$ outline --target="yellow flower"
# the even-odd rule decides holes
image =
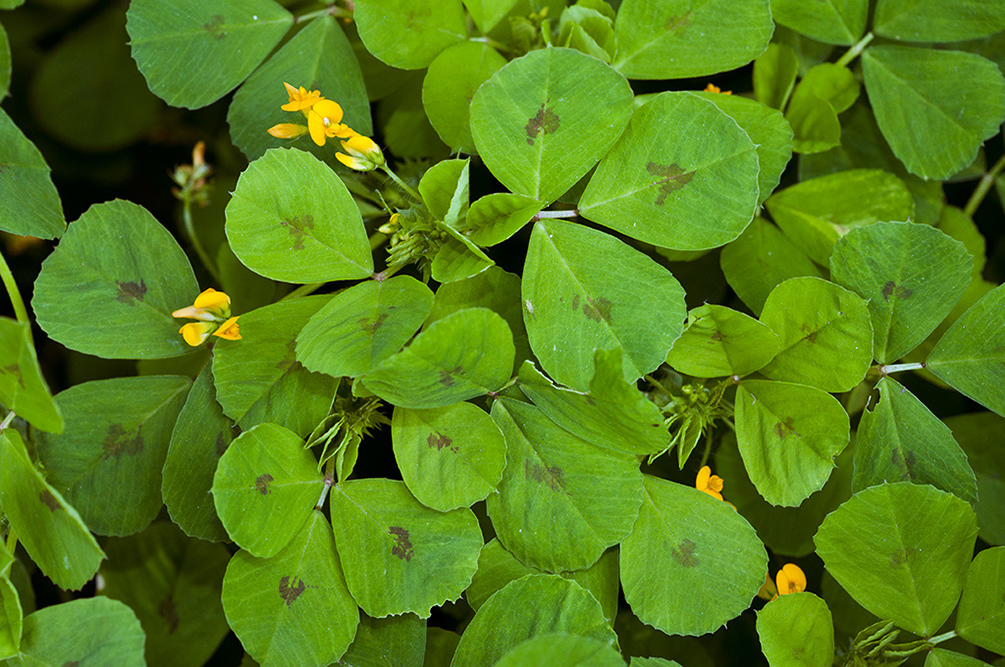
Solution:
[[[805,591],[806,587],[806,577],[802,570],[796,565],[791,563],[787,563],[776,573],[776,586],[779,595],[785,595]]]
[[[201,345],[211,334],[229,340],[240,340],[239,328],[236,322],[237,317],[231,317],[231,300],[228,294],[209,288],[201,293],[195,300],[193,305],[174,311],[171,316],[178,318],[186,318],[198,320],[184,325],[179,331],[182,335],[186,343],[193,347]]]
[[[723,480],[719,476],[711,474],[711,470],[709,466],[703,466],[698,473],[694,487],[721,501],[723,500],[721,493],[723,486]]]
[[[281,123],[269,128],[268,133],[274,137],[284,139],[294,139],[299,137],[308,131],[308,128],[300,124],[288,123]]]
[[[733,91],[723,91],[718,87],[711,83],[709,83],[706,87],[703,92],[720,93],[726,95],[731,95]]]
[[[385,159],[379,146],[370,138],[354,132],[351,137],[341,142],[342,148],[349,154],[336,153],[335,157],[343,164],[352,169],[360,171],[369,171],[385,165]]]
[[[318,102],[324,99],[317,90],[309,92],[302,86],[298,89],[285,82],[284,84],[289,96],[289,102],[281,107],[285,111],[299,111],[310,108]]]
[[[326,139],[334,137],[345,138],[350,137],[356,133],[347,126],[340,123],[343,116],[342,108],[336,103],[330,100],[322,99],[313,104],[308,113],[308,128],[312,140],[319,146],[324,146]]]

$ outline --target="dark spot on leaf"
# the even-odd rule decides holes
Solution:
[[[431,8],[425,8],[411,11],[406,15],[406,28],[422,30],[424,26],[416,24],[421,24],[423,19],[428,19],[431,15]]]
[[[582,304],[582,311],[586,317],[598,322],[602,320],[610,321],[611,303],[608,299],[602,297],[595,299],[587,297],[587,303]]]
[[[819,332],[818,330],[813,330],[809,324],[805,323],[800,326],[800,330],[805,334],[804,338],[810,345],[815,344],[818,336]]]
[[[213,16],[212,20],[206,23],[202,26],[205,31],[211,35],[214,39],[219,40],[225,38],[226,33],[223,29],[223,25],[225,22],[225,18],[221,15],[218,14]]]
[[[280,225],[287,228],[290,234],[294,239],[293,250],[302,250],[304,247],[304,238],[308,230],[314,229],[314,223],[311,215],[305,214],[292,218],[287,218],[281,221]]]
[[[560,122],[559,116],[551,109],[546,107],[546,103],[542,103],[540,108],[535,116],[531,117],[525,127],[527,138],[527,143],[532,146],[539,133],[548,134],[552,134],[559,128]]]
[[[298,581],[294,577],[291,581],[291,576],[283,576],[280,580],[278,588],[279,595],[285,601],[287,608],[305,591],[306,587],[302,579]],[[295,583],[297,585],[290,585]]]
[[[17,382],[21,388],[25,388],[26,386],[23,379],[20,367],[17,363],[13,363],[3,367],[1,371],[5,374],[12,374],[16,377]]]
[[[215,443],[215,451],[218,458],[222,456],[226,451],[229,446],[230,442],[225,436],[225,434],[221,432],[217,436]]]
[[[138,426],[134,431],[126,431],[121,424],[111,424],[103,441],[103,450],[102,461],[113,457],[117,458],[122,455],[135,455],[143,450],[143,439]]]
[[[268,486],[275,478],[270,474],[266,473],[256,478],[255,487],[262,495],[268,495],[270,492]]]
[[[900,449],[893,449],[891,453],[891,463],[902,471],[903,478],[908,478],[912,475],[914,466],[916,462],[915,454],[907,450],[906,455],[902,455]]]
[[[386,312],[381,312],[375,320],[371,321],[366,318],[363,318],[359,320],[362,329],[370,335],[374,335],[376,331],[386,319],[388,315]]]
[[[441,370],[439,373],[439,382],[445,386],[452,386],[455,382],[454,375],[463,374],[463,369],[459,366],[451,370]]]
[[[166,622],[168,626],[168,634],[173,634],[177,629],[180,623],[175,604],[170,594],[158,607],[158,613]]]
[[[689,539],[684,539],[677,548],[671,549],[671,556],[677,563],[686,568],[692,568],[700,565],[700,560],[695,556],[694,551],[696,547],[695,543]]]
[[[393,536],[395,543],[392,549],[392,554],[403,560],[410,561],[414,554],[413,546],[409,538],[409,531],[401,527],[393,526],[389,528],[388,533]]]
[[[685,171],[676,163],[664,165],[649,161],[646,166],[648,172],[658,178],[652,185],[659,184],[659,193],[656,200],[656,205],[663,205],[667,197],[674,191],[682,188],[692,181],[695,171]]]
[[[722,333],[718,331],[714,331],[716,332],[713,332],[710,338],[714,341],[721,341],[725,338],[724,337]]]
[[[773,428],[774,433],[781,439],[785,439],[789,435],[795,433],[794,424],[794,417],[788,417],[782,422],[776,422]]]
[[[527,460],[525,463],[525,478],[547,485],[551,490],[561,491],[565,490],[564,474],[562,468],[558,466],[547,466]]]
[[[894,296],[899,299],[909,299],[913,294],[913,290],[907,289],[896,285],[895,281],[887,281],[881,291],[885,301],[889,301],[890,297]]]
[[[127,304],[133,305],[138,301],[143,301],[147,289],[145,281],[141,280],[137,283],[132,281],[126,282],[116,281],[118,291],[116,298],[119,302]]]
[[[664,24],[665,29],[670,32],[681,31],[689,25],[689,21],[691,10],[689,10],[679,17],[670,17]]]
[[[891,558],[890,567],[893,569],[898,569],[906,565],[910,565],[914,563],[918,549],[914,548],[907,549],[901,548],[894,553]]]
[[[572,309],[574,310],[578,310],[580,302],[580,297],[577,293],[577,295],[575,295],[572,301]]]
[[[79,667],[79,661],[74,660],[72,661],[68,661],[64,663],[62,667]]]
[[[458,449],[452,445],[452,440],[445,435],[433,432],[428,435],[427,444],[430,448],[434,448],[439,451],[446,447],[457,454]]]
[[[43,489],[40,493],[39,497],[41,502],[52,512],[57,511],[61,507],[55,496],[47,489]]]
[[[295,339],[290,339],[285,343],[286,353],[283,358],[276,362],[275,367],[280,370],[287,371],[293,366],[296,361],[296,343]]]

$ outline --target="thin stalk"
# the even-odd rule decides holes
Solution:
[[[11,410],[5,417],[1,423],[0,421],[0,433],[8,427],[15,416],[15,413]]]
[[[380,168],[391,177],[393,181],[415,200],[420,203],[423,201],[419,193],[409,186],[392,171],[388,166],[385,165]]]
[[[532,221],[549,218],[573,218],[579,215],[578,209],[572,209],[570,210],[553,210],[541,211],[532,218]]]
[[[922,370],[927,366],[922,362],[914,362],[910,363],[881,365],[877,368],[882,375],[888,375],[892,373],[916,370]]]
[[[324,282],[315,283],[302,285],[280,298],[279,301],[283,301],[309,295],[322,287],[327,283]]]
[[[926,641],[928,644],[935,645],[951,639],[957,636],[957,633],[954,629],[943,634],[932,637]]]
[[[370,250],[373,251],[382,246],[387,240],[388,236],[379,231],[375,232],[369,236],[369,242]]]
[[[869,32],[858,42],[849,49],[835,64],[842,67],[846,66],[859,56],[862,52],[874,38],[873,32]]]
[[[487,36],[480,37],[470,37],[468,41],[484,43],[498,51],[504,54],[514,53],[514,50],[507,45],[500,42]]]
[[[704,467],[707,463],[710,453],[712,445],[712,432],[710,428],[706,432],[706,441],[701,460],[699,468]]]
[[[391,277],[407,265],[403,263],[398,265],[386,268],[384,271],[373,274],[372,279],[381,282]]]
[[[294,17],[294,23],[300,23],[314,19],[327,14],[337,17],[350,17],[352,13],[333,5],[323,9],[305,13]]]
[[[314,507],[320,512],[323,508],[323,504],[331,487],[334,483],[334,477],[335,473],[334,466],[335,464],[333,456],[326,463],[325,475],[324,480],[324,485],[318,501]]]
[[[658,389],[662,392],[668,397],[672,397],[674,394],[668,390],[658,381],[650,374],[647,374],[644,376],[647,381]]]
[[[191,213],[191,200],[187,195],[182,199],[183,207],[183,222],[186,234],[200,260],[217,284],[222,283],[216,264],[209,256],[195,231],[194,225]]]
[[[17,539],[16,531],[11,527],[8,533],[5,544],[6,549],[9,554],[14,555],[18,540]]]
[[[0,254],[0,274],[12,304],[18,322],[25,324],[29,323],[29,317],[22,298],[20,292],[10,268],[2,254]]]
[[[964,208],[964,213],[968,216],[972,217],[981,204],[998,177],[1005,168],[1005,155],[1003,155],[981,179]]]

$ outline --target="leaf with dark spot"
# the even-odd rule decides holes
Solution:
[[[802,324],[799,329],[805,334],[804,338],[810,346],[815,343],[819,334],[819,330],[814,330],[807,324]]]
[[[788,417],[782,422],[778,422],[774,425],[773,430],[780,439],[785,439],[789,435],[795,433],[793,417]]]
[[[553,490],[558,491],[565,491],[564,473],[561,467],[557,466],[547,466],[529,461],[525,461],[525,476],[526,478],[546,485]]]
[[[531,117],[525,127],[527,138],[527,143],[532,146],[539,133],[548,134],[552,134],[559,128],[560,122],[559,116],[550,108],[546,107],[545,103],[542,104],[535,116]]]
[[[21,388],[26,388],[22,375],[20,367],[16,362],[5,366],[2,369],[3,374],[12,374],[15,376],[18,383]]]
[[[256,478],[255,487],[262,495],[266,495],[270,493],[268,486],[275,478],[271,475],[267,473]]]
[[[298,581],[294,578],[292,582],[290,576],[283,576],[280,580],[278,590],[280,597],[285,601],[287,608],[305,591],[306,587],[302,579]],[[295,587],[290,584],[296,582]]]
[[[694,551],[696,547],[695,543],[689,539],[685,539],[680,543],[679,548],[671,549],[671,556],[676,562],[686,568],[691,568],[696,567],[700,564],[700,560],[695,556]]]
[[[441,450],[445,447],[449,447],[452,451],[457,452],[456,448],[451,446],[452,440],[447,436],[433,432],[429,434],[427,441],[428,447]]]
[[[598,322],[602,320],[610,322],[611,306],[611,302],[607,299],[602,297],[595,299],[587,297],[587,303],[582,304],[582,311],[586,317]]]
[[[60,509],[60,504],[50,490],[45,489],[40,492],[40,500],[52,513]]]
[[[158,607],[157,613],[164,619],[168,627],[168,634],[173,634],[178,628],[180,621],[173,598],[169,595]]]
[[[142,278],[139,283],[131,281],[126,282],[116,281],[118,291],[116,298],[119,302],[132,305],[139,301],[143,301],[147,288]]]
[[[409,531],[401,527],[393,526],[389,528],[388,533],[395,537],[395,544],[392,550],[392,554],[403,560],[410,561],[414,555],[413,546],[409,538]]]
[[[293,250],[302,250],[304,246],[303,240],[308,230],[314,228],[313,216],[305,214],[292,218],[287,218],[281,221],[280,225],[287,228],[290,234],[294,239]]]
[[[686,171],[675,162],[668,165],[663,165],[650,161],[646,167],[650,174],[659,177],[658,181],[654,181],[653,185],[660,184],[656,205],[663,205],[667,197],[674,191],[682,188],[692,180],[696,171]]]
[[[679,35],[689,24],[691,10],[689,10],[679,17],[675,16],[670,17],[665,23],[665,29],[669,32],[677,32]]]
[[[222,27],[225,22],[224,16],[218,14],[213,16],[213,19],[202,26],[204,30],[208,33],[215,39],[219,41],[226,37],[226,33]]]
[[[916,558],[917,548],[900,548],[891,556],[890,567],[892,569],[898,569],[906,565],[913,564]]]
[[[913,294],[913,290],[907,289],[897,285],[892,280],[885,283],[881,291],[885,301],[889,301],[890,297],[893,296],[899,299],[909,299]]]
[[[126,431],[121,424],[114,423],[108,426],[107,434],[103,441],[104,452],[101,460],[106,460],[113,457],[117,458],[122,455],[135,455],[143,451],[143,439],[138,426],[135,431]]]
[[[371,321],[365,318],[359,320],[362,329],[372,336],[376,333],[377,329],[381,326],[388,316],[388,312],[381,312],[375,320]]]

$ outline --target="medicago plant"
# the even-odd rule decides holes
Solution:
[[[0,655],[11,665],[626,665],[982,665],[1005,652],[1005,290],[1002,281],[1002,210],[988,192],[1005,193],[1000,127],[1005,117],[1005,4],[998,0],[578,0],[286,0],[34,0],[0,16],[0,93],[14,85],[0,115],[0,228],[8,233],[1,270],[15,317],[0,319],[0,529]],[[189,160],[166,177],[156,157]]]

